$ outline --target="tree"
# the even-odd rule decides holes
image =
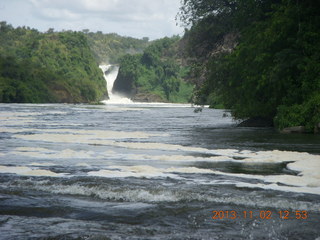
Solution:
[[[200,39],[202,43],[211,42],[210,47],[202,47],[200,54],[207,57],[201,61],[206,78],[198,95],[198,101],[208,100],[208,95],[211,100],[219,99],[226,107],[230,108],[235,118],[262,117],[272,119],[278,128],[296,125],[305,125],[310,132],[320,121],[318,100],[320,90],[319,79],[320,74],[319,57],[320,47],[319,43],[320,37],[319,29],[320,25],[317,9],[319,3],[314,1],[295,1],[291,0],[273,1],[269,0],[233,1],[185,0],[181,10],[182,20],[193,25],[187,34],[191,46],[197,46],[193,39]],[[227,35],[236,32],[240,36],[236,38],[237,46],[229,51],[223,51]],[[213,29],[217,30],[212,34]]]
[[[0,26],[0,102],[91,102],[101,100],[106,91],[105,82],[103,75],[96,62],[88,45],[87,40],[83,33],[70,31],[64,32],[54,32],[53,29],[45,33],[40,33],[36,30],[24,27],[14,28],[1,21]]]

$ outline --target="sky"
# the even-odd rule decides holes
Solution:
[[[138,38],[149,37],[151,40],[183,33],[183,28],[176,22],[175,18],[180,6],[180,0],[0,0],[0,21],[5,21],[15,27],[24,26],[37,29],[44,32],[53,27],[54,31],[68,30],[81,31],[84,29],[88,29],[92,32],[102,31],[104,33],[116,33],[123,36],[128,36]]]

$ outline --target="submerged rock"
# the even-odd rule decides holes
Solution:
[[[295,127],[290,127],[282,129],[280,132],[283,133],[306,133],[306,130],[304,126],[293,126]]]
[[[243,122],[237,125],[237,127],[274,127],[272,119],[268,118],[258,117],[253,117],[243,121]]]

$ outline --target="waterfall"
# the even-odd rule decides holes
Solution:
[[[118,74],[119,70],[119,66],[117,65],[100,65],[99,68],[103,71],[104,77],[106,81],[109,100],[105,100],[101,102],[106,103],[123,104],[132,103],[132,101],[130,99],[117,94],[113,94],[112,91],[113,86]]]

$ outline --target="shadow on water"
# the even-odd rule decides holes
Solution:
[[[256,175],[277,175],[282,174],[297,175],[297,172],[292,171],[286,168],[287,163],[254,163],[256,164],[248,163],[225,162],[199,162],[192,164],[196,167],[200,168],[209,169],[231,173],[238,173]]]
[[[315,154],[320,154],[320,135],[310,134],[282,134],[272,128],[240,128],[232,126],[228,127],[221,128],[217,127],[211,128],[194,128],[190,133],[190,139],[192,142],[200,147],[204,147],[212,149],[229,148],[243,150],[261,151],[268,150],[275,150],[292,151],[307,152]]]

